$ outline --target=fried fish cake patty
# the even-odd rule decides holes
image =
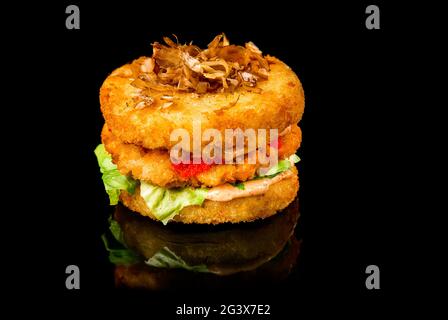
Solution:
[[[259,82],[256,87],[263,91],[259,93],[238,89],[232,93],[208,93],[200,95],[195,93],[175,92],[169,92],[174,102],[171,106],[164,108],[151,105],[141,109],[135,107],[134,97],[139,94],[139,90],[131,85],[135,65],[127,64],[115,70],[104,82],[100,90],[100,100],[102,113],[111,131],[122,141],[142,146],[148,149],[165,148],[170,148],[176,143],[170,141],[170,135],[174,129],[183,128],[192,136],[194,122],[201,124],[201,129],[217,129],[224,135],[224,129],[266,129],[277,128],[280,132],[291,124],[295,124],[301,119],[304,109],[304,92],[300,81],[296,75],[286,64],[269,55],[266,59],[270,65],[270,70],[268,80]],[[143,59],[137,59],[133,64],[137,63]]]
[[[185,178],[181,176],[173,169],[168,151],[163,149],[149,150],[133,144],[128,144],[121,141],[111,132],[105,123],[101,136],[103,144],[112,157],[114,162],[121,173],[139,180],[147,181],[159,186],[166,187],[182,186],[186,185],[197,186],[203,185],[211,187],[219,185],[227,182],[244,181],[253,178],[260,164],[227,164],[213,165],[210,169],[195,176]],[[278,153],[280,159],[287,157],[296,152],[300,145],[302,137],[300,128],[296,125],[293,125],[290,132],[281,137]]]
[[[179,214],[174,217],[174,221],[184,223],[209,224],[232,223],[247,222],[262,218],[266,218],[275,214],[288,206],[294,199],[298,191],[299,185],[297,174],[273,184],[268,188],[267,192],[261,195],[238,198],[228,201],[217,201],[205,200],[202,206],[188,206],[182,209]],[[157,220],[149,209],[140,195],[139,187],[134,195],[131,195],[125,191],[121,192],[120,198],[123,204],[130,209],[143,215],[151,218]],[[294,166],[293,171],[298,173]]]

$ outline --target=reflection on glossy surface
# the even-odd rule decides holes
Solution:
[[[116,285],[122,287],[141,288],[157,290],[164,289],[189,288],[216,288],[249,286],[261,283],[275,283],[285,279],[289,274],[296,264],[300,247],[300,241],[296,239],[294,232],[299,216],[298,201],[296,200],[282,212],[269,218],[250,223],[217,225],[219,226],[171,224],[166,226],[132,212],[122,206],[118,206],[113,217],[120,225],[123,231],[124,239],[129,248],[141,255],[147,260],[158,253],[167,249],[189,266],[206,266],[206,272],[195,272],[182,269],[151,267],[143,263],[131,266],[117,266],[115,270],[115,277]]]

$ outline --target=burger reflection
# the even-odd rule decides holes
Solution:
[[[213,226],[172,223],[165,226],[133,212],[121,205],[117,206],[114,215],[110,220],[110,233],[102,237],[108,251],[110,261],[115,264],[115,283],[117,287],[157,290],[167,290],[187,288],[216,288],[253,287],[271,285],[284,282],[293,271],[297,263],[301,241],[295,236],[295,228],[300,215],[297,198],[282,212],[266,219],[250,223],[226,224]]]

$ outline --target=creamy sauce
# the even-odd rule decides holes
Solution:
[[[268,189],[271,185],[276,183],[282,180],[290,177],[295,174],[290,170],[288,170],[283,172],[272,178],[265,178],[244,182],[244,190],[239,189],[236,187],[227,183],[222,185],[211,188],[207,193],[205,197],[206,199],[214,201],[229,201],[233,199],[238,198],[260,195],[266,193]]]

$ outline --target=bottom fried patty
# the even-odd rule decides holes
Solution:
[[[182,209],[179,214],[174,217],[174,221],[185,223],[211,224],[247,222],[271,216],[288,206],[294,199],[298,191],[299,185],[298,176],[295,174],[287,178],[271,185],[265,194],[261,195],[238,198],[228,201],[217,201],[205,200],[202,206],[189,206]],[[122,191],[120,197],[123,204],[132,210],[150,218],[157,220],[148,207],[141,196],[138,187],[134,195]],[[293,172],[297,172],[294,167]]]

